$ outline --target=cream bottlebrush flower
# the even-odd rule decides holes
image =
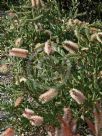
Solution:
[[[26,108],[25,109],[25,110],[22,115],[24,117],[28,119],[32,118],[30,117],[34,115],[34,111],[30,109]]]
[[[96,36],[97,38],[97,33],[95,33],[91,35],[91,39],[92,43],[93,41],[97,41],[97,40]]]
[[[3,136],[14,136],[14,129],[12,128],[8,128],[0,135]]]
[[[19,48],[11,48],[13,49],[9,51],[9,55],[12,56],[21,57],[22,58],[26,58],[28,55],[28,50],[23,49]]]
[[[98,75],[98,79],[101,78],[102,78],[102,71],[100,71]]]
[[[95,33],[102,31],[101,30],[94,27],[90,27],[90,32],[94,34]]]
[[[102,32],[98,32],[97,36],[97,40],[101,43],[102,43]]]
[[[32,7],[37,7],[45,5],[44,4],[42,0],[31,0]]]
[[[83,51],[87,52],[89,49],[90,48],[84,47],[80,50]]]
[[[72,53],[72,54],[78,51],[79,47],[78,44],[71,41],[66,41],[68,40],[64,41],[63,46],[63,48],[67,50],[68,51],[70,52],[68,53]]]
[[[83,23],[83,22],[77,19],[74,19],[73,22],[75,25],[82,25]]]
[[[23,43],[23,39],[21,38],[19,38],[15,40],[15,45],[16,47],[20,47]]]
[[[73,88],[73,89],[70,90],[69,93],[70,91],[70,95],[78,104],[82,104],[85,100],[86,98],[82,92],[78,90]]]
[[[5,74],[7,74],[9,71],[8,65],[9,66],[10,65],[6,64],[1,64],[0,67],[0,73]]]
[[[97,32],[99,33],[95,33],[91,35],[91,41],[93,42],[97,42],[97,41],[101,43],[102,43],[102,32]]]
[[[24,98],[25,97],[21,96],[17,98],[15,102],[15,107],[18,107],[22,102]]]
[[[50,89],[46,92],[40,95],[39,100],[40,101],[43,103],[44,103],[48,102],[58,95],[58,91],[56,89],[52,88]]]
[[[47,55],[49,55],[53,53],[54,51],[53,45],[52,45],[51,41],[47,40],[49,41],[45,42],[44,51]]]
[[[37,115],[33,115],[32,117],[31,115],[30,121],[31,125],[35,126],[39,126],[42,125],[43,121],[43,117]]]

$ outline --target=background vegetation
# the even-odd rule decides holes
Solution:
[[[84,2],[75,0],[69,1],[54,1],[49,0],[44,1],[44,6],[36,7],[32,8],[31,1],[27,0],[18,1],[2,1],[0,7],[0,43],[1,59],[0,63],[2,67],[3,64],[8,64],[7,70],[1,68],[0,73],[0,93],[1,97],[0,108],[2,113],[1,124],[1,131],[5,130],[8,127],[13,127],[18,135],[27,132],[25,135],[42,135],[46,135],[45,126],[51,124],[49,125],[59,126],[59,122],[57,118],[58,115],[63,115],[63,107],[70,107],[74,113],[73,115],[78,121],[78,126],[77,131],[81,133],[81,135],[88,135],[87,125],[81,118],[82,114],[93,120],[92,111],[93,113],[93,107],[97,100],[102,100],[102,92],[101,88],[102,84],[102,77],[101,73],[102,69],[102,38],[101,41],[96,39],[92,40],[92,35],[96,33],[101,32],[102,28],[101,16],[102,12],[102,1],[91,1],[85,0]],[[40,127],[32,127],[28,120],[21,116],[25,108],[31,109],[37,114],[44,117],[44,124]],[[28,57],[24,59],[16,57],[9,56],[9,51],[13,48],[17,48],[15,42],[18,38],[22,38],[23,42],[19,47],[25,49],[29,51]],[[47,103],[43,104],[39,101],[39,96],[50,88],[54,88],[58,90],[58,96],[54,99]],[[69,89],[75,88],[83,92],[87,99],[83,105],[79,105],[73,101],[69,93]],[[77,53],[71,54],[63,48],[63,43],[66,39],[74,42],[78,44],[79,48]],[[44,51],[44,45],[47,40],[51,41],[53,45],[55,51],[52,55],[47,55]],[[14,106],[16,99],[21,96],[25,96],[22,103],[18,108]],[[20,82],[20,80],[23,76],[26,80],[26,82]],[[80,22],[79,20],[75,21],[76,17],[82,21]],[[82,127],[84,131],[81,132]],[[37,131],[41,132],[37,134]]]

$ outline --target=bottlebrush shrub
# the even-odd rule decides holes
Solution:
[[[0,19],[1,24],[0,27],[0,50],[1,54],[0,66],[2,66],[0,69],[0,89],[1,101],[0,106],[2,113],[2,119],[0,115],[0,118],[2,131],[12,127],[15,132],[15,135],[33,135],[40,136],[47,135],[44,127],[49,125],[57,128],[56,133],[59,133],[60,123],[64,130],[63,124],[65,124],[63,121],[67,115],[62,118],[64,111],[66,115],[67,109],[62,109],[69,106],[73,113],[73,118],[75,118],[75,123],[77,119],[77,129],[86,127],[84,124],[82,127],[80,122],[86,122],[81,119],[83,115],[88,118],[94,117],[92,116],[93,106],[96,101],[102,98],[101,83],[102,85],[101,76],[101,67],[102,61],[101,56],[102,52],[101,47],[101,28],[101,23],[98,21],[91,24],[87,22],[82,21],[75,19],[75,14],[73,17],[73,14],[67,15],[60,14],[58,6],[55,1],[49,1],[46,3],[44,1],[44,6],[39,7],[32,7],[32,2],[28,0],[26,2],[22,1],[22,6],[15,6],[11,7],[12,12],[14,12],[16,16],[10,17],[8,10]],[[15,47],[15,41],[21,37],[23,41],[18,48]],[[93,42],[91,38],[94,32],[98,34],[96,42]],[[74,93],[74,97],[71,99],[70,92],[71,88],[75,88]],[[74,133],[76,135],[77,134],[87,135],[87,131],[84,129],[83,133],[78,132]],[[74,49],[76,53],[70,53],[69,46],[72,50]],[[77,104],[79,98],[82,98],[80,102],[82,104]],[[65,41],[67,41],[67,45],[63,45]],[[5,64],[10,64],[10,68],[4,66],[9,66]],[[80,90],[80,92],[75,93],[76,90]],[[76,99],[75,95],[77,95],[77,103]],[[46,44],[47,48],[44,48]],[[20,43],[18,41],[17,45]],[[84,98],[82,94],[84,94]]]

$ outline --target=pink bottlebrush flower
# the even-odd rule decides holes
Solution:
[[[31,125],[35,126],[39,126],[42,125],[43,121],[43,117],[37,115],[33,115],[32,117],[31,115],[30,121]]]
[[[49,102],[51,100],[58,95],[58,91],[56,89],[52,88],[51,87],[48,91],[40,95],[39,100],[40,101],[43,103]]]
[[[68,51],[70,51],[68,52],[72,54],[76,52],[77,52],[79,48],[78,44],[71,41],[64,41],[63,45],[64,43],[63,48],[66,49]]]
[[[63,118],[67,123],[70,123],[72,120],[72,112],[70,108],[68,107],[69,108],[65,108],[63,109],[64,113]]]
[[[70,92],[70,96],[79,104],[82,104],[85,100],[86,98],[82,92],[76,89],[72,89],[68,92]]]
[[[9,55],[12,56],[21,57],[22,58],[26,58],[28,55],[28,50],[23,49],[19,48],[11,48],[13,49],[9,51]]]
[[[25,109],[25,110],[22,115],[24,117],[28,119],[29,119],[34,115],[34,111],[30,109],[26,108]]]
[[[53,46],[52,48],[52,43],[50,41],[46,41],[48,42],[45,42],[44,51],[47,55],[49,55],[53,53],[54,51]]]
[[[8,128],[3,132],[2,136],[14,136],[14,129],[12,128]]]

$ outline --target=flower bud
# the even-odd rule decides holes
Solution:
[[[14,129],[12,128],[8,128],[3,132],[2,136],[14,136]]]
[[[40,101],[43,103],[49,102],[51,100],[58,95],[58,91],[55,89],[52,88],[50,89],[46,92],[45,93],[40,95],[39,100]]]
[[[27,80],[27,79],[23,77],[21,78],[20,79],[20,84],[22,82],[26,82]]]
[[[43,121],[43,117],[36,115],[32,116],[31,115],[30,121],[31,125],[36,126],[38,126],[42,125]]]
[[[19,48],[11,48],[13,49],[9,51],[9,55],[12,56],[21,57],[22,58],[26,58],[28,55],[28,50],[23,49]]]
[[[9,66],[10,65],[6,64],[1,64],[0,67],[0,73],[5,74],[7,74],[9,71],[8,65]]]
[[[17,98],[15,102],[15,107],[17,107],[21,104],[23,100],[23,96],[21,96]]]
[[[22,115],[24,115],[22,116],[28,119],[30,119],[32,115],[33,116],[34,115],[34,111],[30,109],[26,108]]]
[[[68,92],[70,92],[70,96],[79,104],[82,104],[85,100],[86,98],[83,93],[76,89],[72,89]]]
[[[7,14],[10,18],[14,18],[16,15],[17,14],[12,11],[9,11]]]
[[[77,52],[79,48],[78,44],[71,41],[64,41],[64,43],[63,48],[68,51],[70,51],[68,52],[72,54],[76,52]]]
[[[17,40],[16,38],[15,45],[16,47],[20,47],[23,43],[23,42],[22,38],[18,38]]]
[[[44,51],[47,55],[49,55],[53,53],[54,51],[53,46],[52,48],[52,43],[50,41],[46,41],[48,42],[45,42]]]

